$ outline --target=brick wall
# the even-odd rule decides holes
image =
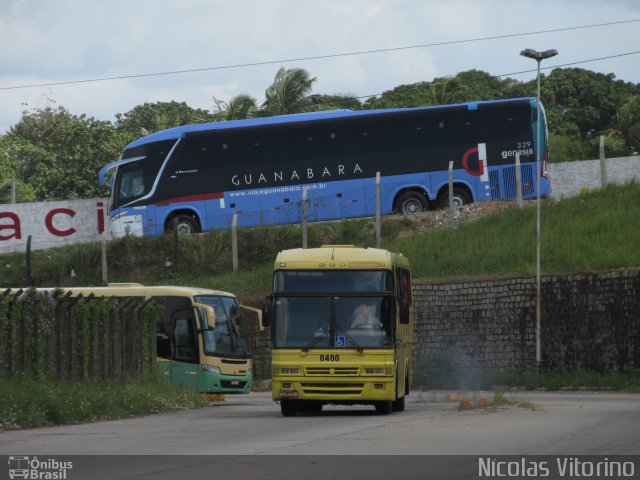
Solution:
[[[461,371],[495,370],[505,372],[519,372],[536,368],[535,319],[535,276],[496,280],[485,280],[451,283],[413,284],[413,295],[415,322],[414,360],[417,364],[434,355],[446,356]],[[561,276],[544,276],[541,281],[542,303],[542,359],[544,369],[565,370],[589,369],[599,371],[623,371],[633,368],[640,368],[640,268],[602,273]],[[257,379],[270,378],[269,332],[261,332],[251,339],[255,360],[254,372]]]
[[[496,370],[506,372],[525,371],[536,367],[535,318],[535,277],[439,284],[414,285],[415,335],[414,360],[419,363],[431,354],[445,354],[453,357],[460,366],[470,370]],[[590,369],[598,371],[621,371],[640,367],[640,268],[602,273],[543,277],[541,283],[541,332],[542,362],[545,369],[563,370]]]

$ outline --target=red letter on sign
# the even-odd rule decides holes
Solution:
[[[15,213],[11,212],[0,212],[0,220],[7,218],[12,220],[13,224],[4,225],[0,225],[0,231],[7,229],[11,229],[15,232],[11,235],[0,235],[0,241],[4,240],[8,240],[12,238],[21,239],[21,230],[20,219]]]
[[[52,210],[46,215],[45,220],[45,224],[48,231],[52,234],[56,236],[63,237],[68,236],[76,232],[75,228],[70,228],[66,230],[59,230],[53,226],[53,217],[58,214],[65,214],[71,217],[75,217],[75,213],[73,210],[65,208],[58,208]]]

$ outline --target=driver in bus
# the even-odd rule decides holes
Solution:
[[[357,328],[380,329],[382,325],[376,313],[376,303],[363,303],[354,310],[353,319],[351,326],[352,329]]]

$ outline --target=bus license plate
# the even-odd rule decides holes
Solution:
[[[240,382],[238,381],[240,380],[234,379],[232,380],[230,381],[232,382],[230,382],[232,386],[239,386]]]
[[[297,398],[298,396],[298,391],[294,390],[280,390],[279,395],[281,399]]]

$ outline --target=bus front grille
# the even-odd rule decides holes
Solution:
[[[341,383],[302,383],[301,385],[302,389],[305,394],[317,394],[350,395],[361,395],[364,385],[363,383],[355,383],[351,384]]]
[[[222,388],[232,389],[240,389],[244,388],[247,382],[245,381],[239,381],[232,385],[232,381],[228,380],[221,380],[220,383]]]
[[[334,375],[341,376],[355,376],[359,375],[359,367],[305,367],[305,374],[311,376],[330,376]]]

